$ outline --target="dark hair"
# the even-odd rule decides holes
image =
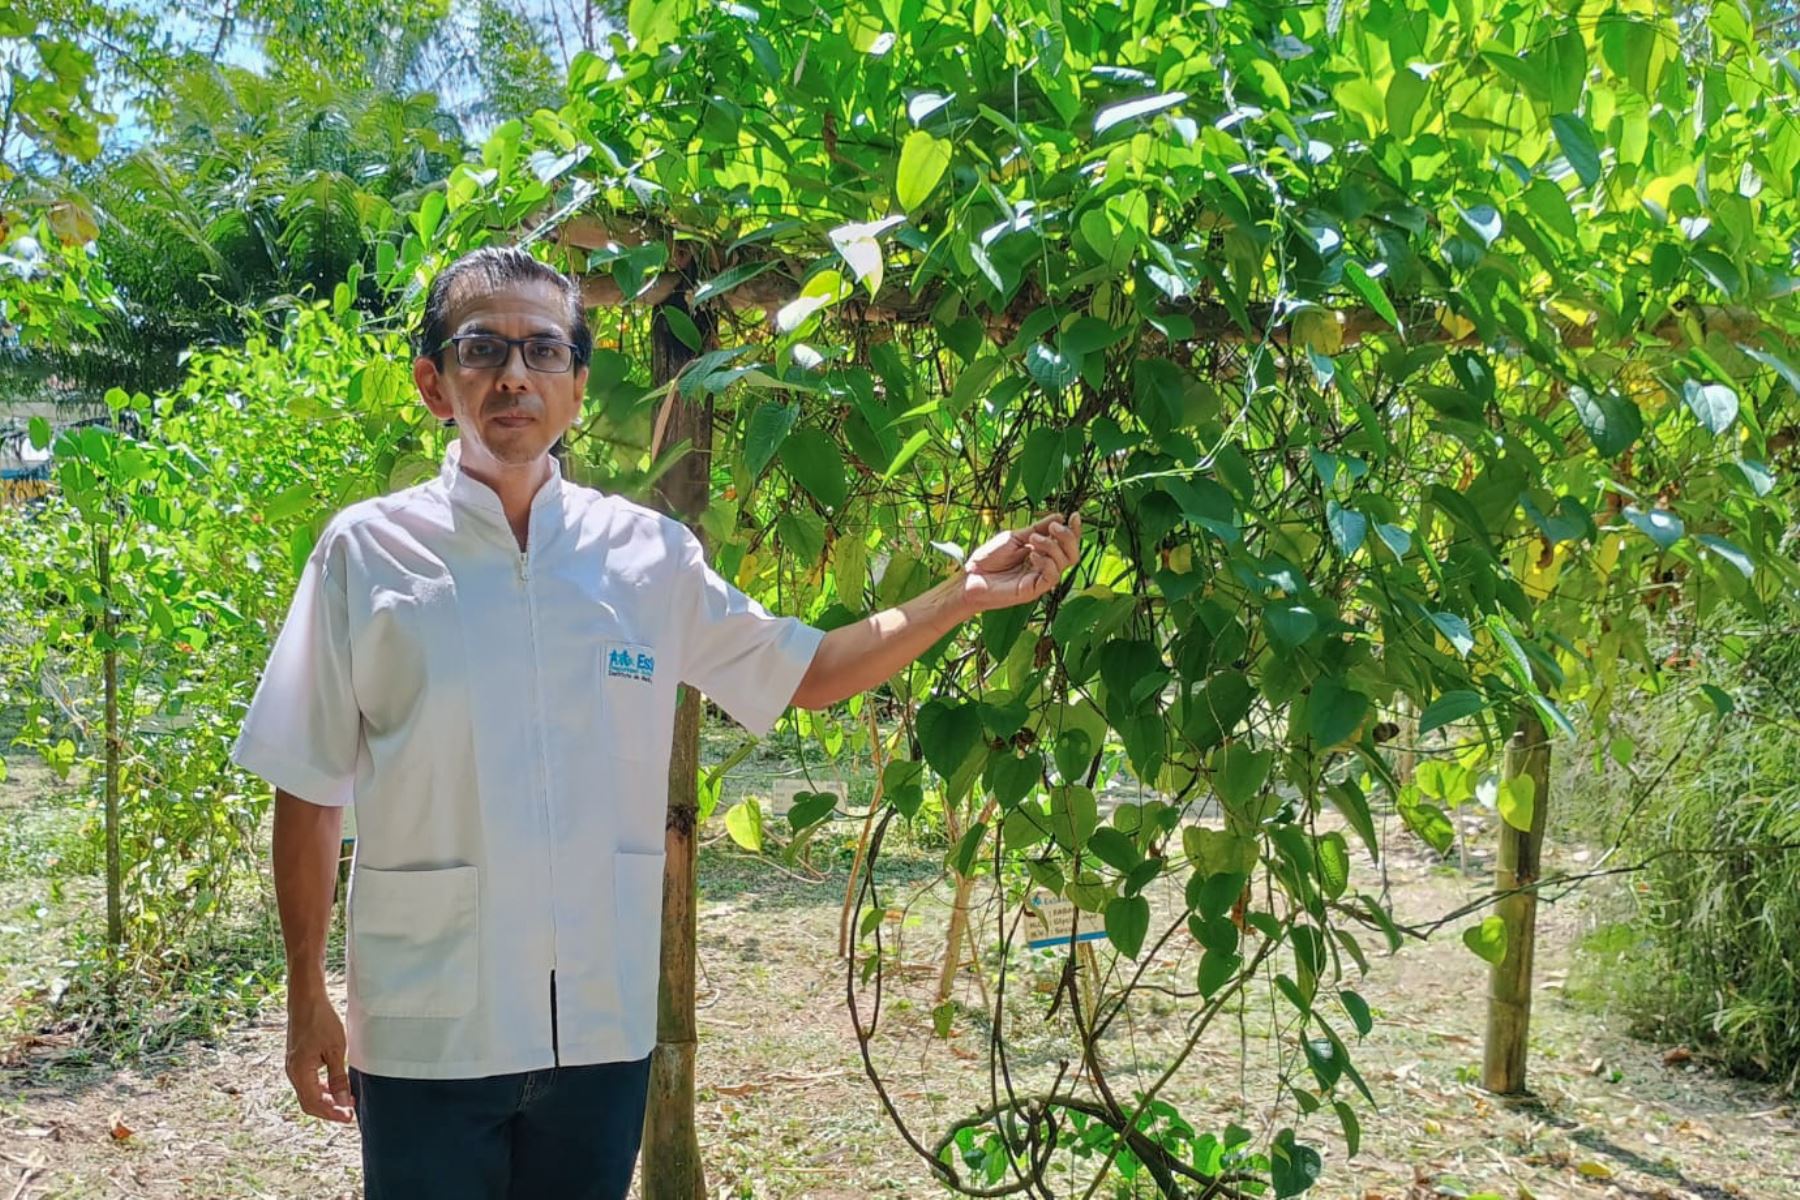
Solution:
[[[580,283],[516,246],[488,246],[463,255],[439,272],[430,285],[416,344],[416,354],[442,362],[441,353],[448,335],[448,312],[460,290],[473,287],[485,293],[520,283],[546,283],[560,290],[566,299],[569,340],[575,345],[574,361],[583,366],[590,360],[593,334],[587,323]]]

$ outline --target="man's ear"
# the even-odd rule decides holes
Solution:
[[[443,389],[443,382],[440,370],[434,359],[428,356],[416,357],[413,364],[413,378],[421,398],[430,413],[440,421],[454,420],[454,409]]]

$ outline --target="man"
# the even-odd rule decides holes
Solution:
[[[366,1194],[374,1200],[574,1200],[624,1197],[637,1155],[655,1029],[667,768],[678,683],[698,688],[753,732],[766,733],[789,703],[821,708],[885,681],[972,613],[1039,599],[1077,559],[1080,521],[1054,518],[998,537],[971,556],[965,571],[905,605],[827,634],[765,611],[706,567],[698,541],[676,520],[563,480],[550,450],[581,411],[591,342],[577,284],[516,248],[479,250],[446,267],[429,290],[413,377],[429,411],[459,428],[437,480],[345,509],[328,524],[310,558],[237,745],[236,761],[275,785],[274,878],[289,968],[287,1072],[305,1113],[361,1126]],[[349,1040],[326,990],[324,960],[343,806],[355,802],[358,838],[348,905]]]

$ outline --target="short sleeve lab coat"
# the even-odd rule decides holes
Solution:
[[[678,682],[698,688],[754,733],[765,733],[787,706],[823,635],[793,618],[776,618],[710,570],[689,530],[660,514],[553,476],[533,498],[525,553],[518,549],[495,492],[461,472],[454,442],[436,480],[346,509],[330,522],[311,555],[235,748],[235,761],[279,788],[319,805],[354,805],[358,837],[348,905],[349,1062],[365,1073],[416,1078],[464,1078],[641,1058],[654,1048],[667,776]]]

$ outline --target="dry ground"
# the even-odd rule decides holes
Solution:
[[[1377,1012],[1375,1031],[1353,1051],[1382,1109],[1362,1112],[1364,1147],[1351,1161],[1329,1110],[1300,1124],[1302,1139],[1322,1147],[1327,1169],[1316,1198],[1419,1200],[1430,1196],[1611,1197],[1652,1200],[1800,1197],[1800,1122],[1784,1098],[1665,1055],[1673,1048],[1634,1041],[1563,990],[1593,900],[1577,896],[1543,912],[1529,1100],[1501,1103],[1469,1082],[1479,1061],[1486,968],[1450,932],[1377,959],[1357,987]],[[814,857],[829,868],[818,881],[751,859],[717,839],[704,850],[698,1124],[713,1196],[850,1198],[943,1195],[894,1131],[865,1079],[844,1000],[844,970],[834,952],[846,868],[826,846]],[[282,1078],[279,1006],[258,1021],[118,1068],[91,1064],[55,1041],[15,1047],[0,1074],[0,1200],[103,1197],[349,1197],[357,1194],[356,1133],[301,1119]],[[883,1071],[909,1124],[930,1142],[952,1117],[981,1106],[988,1091],[984,1027],[974,1011],[961,1012],[948,1042],[931,1037],[932,960],[940,954],[947,890],[929,886],[942,852],[913,849],[894,858],[891,896],[923,891],[910,920],[890,925],[915,968],[891,983],[877,1049]],[[1170,1095],[1199,1129],[1235,1121],[1262,1129],[1275,1091],[1257,1037],[1269,1010],[1262,1000],[1238,1023],[1217,1027]],[[1444,913],[1480,890],[1480,880],[1433,863],[1397,838],[1385,864],[1398,916],[1405,922]],[[54,944],[32,898],[42,881],[0,880],[0,1005],[44,971],[25,960]],[[1168,1004],[1142,1009],[1110,1047],[1115,1081],[1132,1087],[1133,1065],[1153,1076],[1179,1038],[1181,1013]],[[1050,1074],[1068,1039],[1056,1022],[1019,1021],[1010,1028],[1022,1078]],[[15,826],[49,800],[42,775],[13,759],[13,781],[0,785],[0,824]],[[1015,990],[1055,977],[1052,966],[1014,963]],[[977,1005],[973,975],[964,976],[958,997]],[[1376,867],[1359,862],[1357,884],[1374,886]],[[1186,976],[1192,960],[1166,964]]]

